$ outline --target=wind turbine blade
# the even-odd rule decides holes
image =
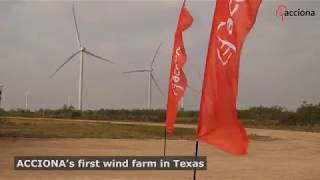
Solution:
[[[72,5],[73,16],[75,25],[77,39],[79,47],[80,49],[82,47],[80,37],[77,23],[75,10],[74,3]]]
[[[155,85],[159,91],[162,96],[164,95],[164,94],[156,80],[152,73],[151,72],[151,77]]]
[[[152,61],[151,66],[152,67],[154,63],[159,50],[162,44],[162,42],[161,42],[158,47],[155,53]]]
[[[144,72],[150,72],[150,70],[144,69],[142,70],[135,70],[123,72],[125,74],[133,73]]]
[[[89,55],[101,60],[105,61],[109,63],[114,64],[114,62],[110,60],[97,55],[96,55],[93,53],[86,50],[84,52]]]
[[[57,70],[49,77],[49,79],[53,78],[58,71],[66,64],[75,56],[82,50],[80,50],[76,52],[69,57],[63,64],[59,66]]]

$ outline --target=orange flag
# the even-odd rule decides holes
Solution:
[[[241,125],[236,113],[236,102],[238,89],[239,67],[240,54],[242,46],[247,35],[255,23],[256,16],[261,2],[260,0],[217,0],[215,10],[208,50],[205,71],[200,108],[197,135],[198,140],[215,146],[227,152],[237,155],[246,154],[248,145],[248,138],[244,129]]]
[[[182,32],[188,28],[192,25],[193,19],[188,11],[185,6],[185,0],[183,3],[181,10],[180,15],[177,26],[174,43],[172,55],[172,61],[169,79],[168,99],[167,101],[166,124],[166,130],[168,133],[172,133],[174,124],[176,119],[178,104],[182,96],[184,95],[185,89],[187,86],[187,80],[185,75],[183,71],[183,67],[185,63],[187,58],[184,46]]]

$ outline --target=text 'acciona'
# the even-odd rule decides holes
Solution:
[[[313,10],[308,10],[297,8],[299,9],[288,9],[287,5],[283,4],[281,4],[277,6],[276,12],[276,16],[281,18],[282,22],[284,19],[284,17],[288,17],[289,16],[293,17],[304,16],[310,16],[308,17],[316,16],[316,12]]]

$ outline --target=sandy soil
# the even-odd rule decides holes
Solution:
[[[320,133],[294,132],[288,131],[248,129],[249,133],[265,136],[270,136],[277,139],[270,141],[251,141],[249,152],[248,156],[237,157],[227,154],[201,142],[199,154],[208,156],[208,171],[198,171],[198,180],[225,179],[236,179],[255,180],[264,179],[269,180],[273,179],[290,180],[320,180]],[[83,155],[87,156],[94,155],[98,156],[109,155],[162,155],[163,146],[161,140],[124,140],[102,139],[29,139],[5,138],[0,140],[0,180],[6,180],[17,179],[22,180],[26,179],[35,180],[85,180],[89,179],[96,180],[104,180],[108,179],[117,180],[127,179],[134,180],[163,180],[192,179],[193,171],[85,171],[13,171],[13,157],[26,155]],[[183,140],[169,140],[167,146],[167,151],[168,155],[194,155],[194,142]]]

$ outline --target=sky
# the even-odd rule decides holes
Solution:
[[[151,62],[154,53],[160,42],[164,42],[154,63],[155,75],[161,87],[162,91],[167,92],[169,71],[173,42],[173,38],[182,1],[178,0],[163,1],[159,0],[125,0],[117,1],[106,0],[102,1],[76,1],[75,6],[80,34],[82,43],[85,48],[101,56],[112,60],[116,64],[109,64],[89,56],[85,56],[84,73],[84,109],[141,109],[147,106],[148,75],[144,73],[134,74],[123,74],[122,72],[136,69],[147,68]],[[25,96],[28,92],[28,105],[30,109],[49,108],[59,108],[68,103],[68,96],[73,106],[77,107],[79,66],[79,56],[77,56],[57,73],[55,77],[49,80],[49,76],[73,53],[78,49],[72,13],[72,1],[55,1],[0,1],[0,84],[4,85],[2,107],[6,109],[25,108]],[[281,1],[264,0],[261,5],[255,25],[249,34],[243,46],[241,58],[238,103],[238,108],[242,109],[254,106],[282,106],[294,111],[303,101],[314,103],[320,102],[320,59],[320,1],[293,0]],[[185,108],[191,110],[198,110],[200,102],[203,74],[215,2],[211,0],[189,0],[186,5],[194,19],[193,25],[184,34],[184,41],[188,57],[185,69],[190,87],[198,91],[187,90],[185,97]],[[279,4],[286,4],[289,9],[314,10],[317,14],[313,17],[285,17],[283,22],[275,14],[276,9]],[[152,98],[152,108],[166,108],[167,94],[161,95],[153,85]]]

